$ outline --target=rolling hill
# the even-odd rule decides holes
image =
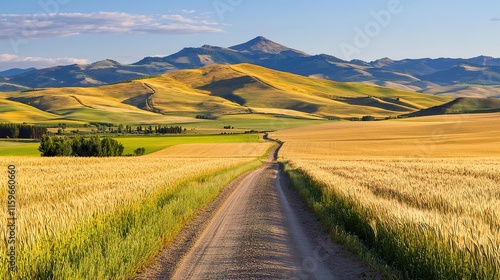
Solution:
[[[10,106],[0,114],[0,120],[6,121],[14,115],[17,121],[37,122],[38,118],[35,113],[41,115],[39,122],[58,122],[62,121],[128,123],[140,124],[201,122],[200,117],[214,119],[230,116],[275,116],[304,119],[346,119],[368,115],[383,117],[407,114],[453,101],[448,97],[436,96],[386,88],[350,83],[342,83],[281,72],[249,64],[236,65],[210,65],[198,69],[182,70],[158,76],[109,85],[94,87],[53,88],[29,91],[1,93],[2,101]]]
[[[413,116],[411,117],[420,116],[440,115],[449,114],[462,114],[485,113],[493,113],[500,112],[500,99],[492,98],[476,98],[462,97],[454,100],[448,103],[441,105],[421,110],[417,112],[408,114],[408,116]]]
[[[396,61],[386,58],[370,62],[366,62],[358,60],[346,61],[327,54],[311,55],[282,45],[260,36],[245,43],[226,48],[208,45],[197,48],[185,48],[177,53],[164,57],[147,57],[133,64],[125,65],[112,60],[106,60],[87,65],[68,65],[36,70],[0,79],[0,91],[8,91],[26,88],[71,87],[90,87],[115,83],[142,77],[166,73],[184,69],[193,69],[215,64],[221,64],[232,65],[244,63],[253,64],[280,71],[288,72],[304,76],[322,78],[340,82],[354,82],[406,90],[423,92],[444,86],[452,86],[464,84],[483,85],[500,85],[500,59],[483,56],[469,59],[453,59],[449,58],[429,59],[407,59]],[[457,88],[456,94],[462,94],[461,89]]]
[[[458,84],[460,85],[445,86],[441,87],[437,87],[423,91],[424,93],[438,95],[452,96],[457,98],[460,97],[486,98],[500,98],[500,85],[489,86],[468,84]]]

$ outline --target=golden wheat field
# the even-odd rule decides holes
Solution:
[[[177,158],[170,159],[146,157],[136,158],[31,158],[0,158],[0,166],[16,165],[18,172],[18,189],[17,193],[19,206],[19,234],[27,240],[36,240],[40,235],[56,233],[98,213],[106,213],[111,211],[119,205],[143,199],[162,189],[175,185],[184,180],[243,163],[249,159],[208,159],[200,160]],[[3,210],[0,217],[4,220],[7,213]],[[3,230],[1,238],[5,238]]]
[[[285,142],[280,154],[282,160],[287,161],[290,168],[298,170],[313,180],[323,193],[335,198],[336,204],[347,203],[349,211],[357,208],[358,224],[366,224],[373,230],[374,240],[369,240],[389,262],[395,262],[400,269],[408,272],[411,277],[421,278],[454,279],[454,277],[480,279],[500,279],[500,137],[499,114],[480,115],[455,115],[383,122],[357,123],[340,123],[312,126],[302,129],[291,129],[273,133],[269,136]]]
[[[247,157],[254,158],[262,156],[271,147],[272,143],[268,142],[262,143],[221,143],[199,144],[186,144],[176,145],[148,155],[148,157],[164,157],[173,158],[177,157],[190,158],[232,158]]]
[[[453,115],[437,116],[379,122],[338,122],[284,130],[273,133],[270,135],[285,142],[280,154],[283,159],[294,158],[314,158],[318,155],[335,158],[344,157],[350,158],[371,157],[416,157],[420,158],[451,157],[483,157],[500,156],[500,114],[479,114],[475,115]]]
[[[255,159],[265,153],[267,147],[263,146],[256,150],[247,149],[253,156],[247,153],[245,157],[230,157],[229,153],[238,151],[239,144],[228,144],[225,158],[170,158],[150,156],[146,157],[114,158],[54,158],[0,157],[0,166],[16,165],[16,212],[17,216],[16,249],[19,253],[17,278],[60,278],[83,279],[89,277],[86,273],[93,269],[95,279],[118,278],[132,274],[134,267],[150,254],[145,247],[158,247],[165,237],[163,232],[174,233],[181,227],[185,219],[197,211],[199,207],[215,196],[235,176],[261,163]],[[127,245],[133,251],[127,253],[128,263],[117,252],[115,266],[104,251],[90,249],[96,247],[116,251],[126,240],[135,246]],[[7,240],[7,211],[0,211],[0,240]],[[66,254],[58,251],[58,256],[50,255],[55,244],[66,250]],[[0,265],[0,278],[6,275],[6,263]],[[7,205],[7,195],[0,197],[0,203]],[[139,237],[126,237],[136,231]],[[164,226],[155,219],[166,219]],[[148,207],[159,214],[148,213]],[[151,221],[154,225],[140,227]],[[91,237],[99,232],[102,237]],[[117,229],[107,228],[106,223]],[[147,206],[141,206],[143,201]]]

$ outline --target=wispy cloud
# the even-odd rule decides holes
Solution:
[[[22,37],[32,39],[38,39],[54,37],[65,37],[84,34],[190,34],[222,32],[222,26],[216,22],[196,17],[195,11],[183,11],[177,14],[150,16],[135,14],[112,12],[86,13],[33,14],[0,14],[0,37],[10,38],[15,37]]]
[[[58,65],[79,64],[89,64],[89,59],[73,58],[54,58],[32,57],[23,57],[12,54],[0,54],[0,71],[1,71],[13,68],[27,68],[31,67],[42,68],[50,67]]]
[[[495,22],[496,21],[500,21],[500,18],[496,17],[492,17],[494,18],[490,18],[492,19],[490,20]]]

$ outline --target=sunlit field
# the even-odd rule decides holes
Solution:
[[[115,139],[124,145],[124,154],[133,154],[134,150],[140,147],[144,147],[146,155],[147,154],[153,153],[172,146],[183,144],[218,143],[235,143],[258,142],[262,142],[261,136],[256,134],[236,134],[232,135],[180,135],[158,136],[114,136]],[[28,140],[6,139],[0,139],[0,156],[32,156],[39,157],[40,155],[38,148],[40,144],[38,141]]]
[[[185,223],[195,215],[198,210],[214,199],[229,182],[241,174],[260,165],[259,157],[263,156],[269,147],[269,143],[248,143],[249,147],[238,143],[224,145],[223,158],[210,158],[207,153],[203,158],[196,158],[185,149],[188,158],[181,158],[182,152],[178,151],[175,158],[160,156],[105,158],[45,158],[23,157],[0,157],[0,166],[16,165],[17,261],[17,274],[13,274],[14,279],[104,279],[129,277],[162,247],[173,239]],[[0,278],[8,280],[7,262],[0,264]],[[7,240],[7,227],[1,222],[0,239]],[[7,211],[0,211],[0,220],[6,221]],[[7,205],[6,196],[1,196],[0,203]],[[244,150],[238,155],[240,148]]]
[[[151,157],[166,157],[173,158],[177,157],[192,158],[225,158],[248,157],[253,158],[261,156],[273,145],[269,141],[264,143],[229,143],[207,144],[183,144],[174,146],[154,153],[149,155]]]
[[[290,177],[315,210],[327,222],[356,235],[381,258],[410,278],[429,279],[500,279],[500,224],[499,220],[500,204],[500,126],[497,126],[500,114],[491,115],[443,116],[394,121],[349,124],[345,123],[311,126],[304,129],[294,129],[277,132],[270,135],[285,142],[280,158],[287,162]]]

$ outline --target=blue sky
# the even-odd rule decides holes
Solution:
[[[185,47],[198,47],[205,44],[221,46],[229,46],[245,42],[260,35],[287,46],[313,54],[326,53],[345,59],[361,59],[369,61],[385,57],[396,59],[431,57],[471,57],[482,55],[500,57],[500,2],[496,0],[433,0],[357,0],[345,1],[225,0],[146,0],[140,1],[104,0],[28,0],[24,1],[12,1],[0,8],[0,70],[16,67],[43,67],[60,64],[85,63],[111,58],[123,63],[136,62],[145,56],[168,55],[176,52]]]

